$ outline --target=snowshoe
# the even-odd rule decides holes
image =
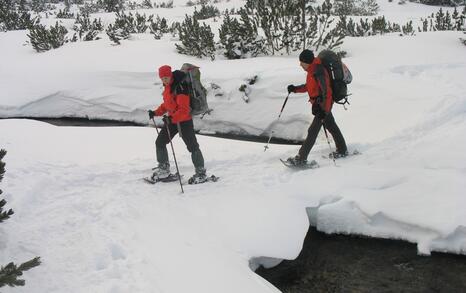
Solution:
[[[333,152],[331,153],[327,156],[323,156],[324,158],[331,159],[338,159],[345,158],[349,156],[357,155],[362,154],[357,150],[355,150],[351,153],[350,153],[347,151],[343,153],[339,152]]]
[[[329,158],[336,159],[344,158],[348,156],[348,151],[344,152],[340,152],[334,151],[336,152],[333,152],[329,154]]]
[[[295,157],[291,157],[286,160],[280,159],[281,162],[286,166],[293,169],[299,169],[303,170],[308,169],[314,169],[319,167],[317,161],[313,160],[309,162],[306,160],[302,160],[297,156]]]
[[[171,173],[170,172],[170,165],[167,163],[161,163],[163,164],[159,164],[157,167],[153,168],[153,173],[151,177],[149,178],[154,181],[168,177]]]
[[[149,177],[144,177],[143,180],[148,183],[151,184],[155,184],[160,182],[165,183],[171,182],[178,181],[180,177],[177,172],[176,174],[169,173],[166,177],[160,178],[154,178],[153,176]],[[182,178],[182,175],[181,176]]]
[[[188,181],[188,184],[192,185],[195,184],[201,184],[207,182],[216,182],[220,178],[214,175],[208,176],[204,173],[205,174],[196,174],[191,177]]]

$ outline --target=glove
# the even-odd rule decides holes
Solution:
[[[288,93],[295,93],[297,87],[294,85],[288,85],[287,89],[288,91]]]
[[[148,113],[149,119],[153,119],[155,115],[155,112],[151,110],[148,110]]]
[[[165,124],[167,125],[172,124],[172,120],[170,116],[164,115],[162,119]]]
[[[312,114],[316,117],[321,120],[324,120],[327,114],[316,101],[312,106]]]

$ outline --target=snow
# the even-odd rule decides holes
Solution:
[[[18,263],[40,255],[44,263],[25,274],[26,287],[5,290],[7,292],[280,292],[252,271],[259,265],[273,266],[283,259],[294,259],[300,252],[309,224],[326,233],[343,233],[404,240],[416,243],[420,254],[429,254],[434,250],[466,255],[465,164],[466,60],[465,47],[459,42],[460,32],[435,32],[402,38],[395,34],[364,38],[347,38],[343,48],[349,54],[345,61],[354,75],[348,111],[335,105],[334,114],[351,150],[357,149],[363,153],[334,163],[321,157],[330,151],[324,136],[319,137],[309,157],[318,161],[322,168],[297,172],[284,168],[278,159],[296,154],[298,146],[271,145],[265,153],[261,144],[198,136],[208,172],[220,177],[220,182],[186,187],[183,195],[177,183],[145,185],[140,178],[149,175],[155,163],[155,129],[147,127],[93,128],[81,127],[56,127],[40,122],[16,119],[0,120],[0,147],[7,150],[7,171],[0,187],[15,216],[0,225],[0,265],[13,260]],[[0,33],[0,117],[84,117],[134,121],[148,124],[146,111],[160,103],[161,84],[155,72],[160,65],[169,64],[176,68],[187,62],[201,66],[203,83],[210,88],[210,83],[218,84],[223,89],[209,92],[209,104],[214,110],[211,116],[195,120],[195,127],[204,133],[235,132],[267,136],[273,131],[278,138],[303,139],[311,119],[310,108],[305,95],[292,94],[279,122],[277,118],[286,93],[286,85],[304,83],[305,76],[298,64],[296,55],[267,57],[230,61],[220,58],[213,62],[177,54],[169,35],[156,42],[150,35],[138,35],[113,47],[108,40],[67,44],[59,49],[37,54],[26,44],[26,31]],[[401,22],[426,16],[439,8],[410,3],[403,6],[381,0],[381,9],[388,19]],[[174,144],[184,181],[193,173],[190,156],[180,138],[175,138]],[[182,18],[191,8],[176,0],[175,9],[149,9],[171,19]],[[259,75],[258,83],[251,86],[251,101],[246,104],[237,88],[253,75]],[[238,0],[218,4],[222,7],[238,5]],[[102,13],[108,22],[114,16]]]

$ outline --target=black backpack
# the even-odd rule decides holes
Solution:
[[[347,85],[351,83],[352,79],[352,75],[346,65],[342,62],[340,57],[334,52],[330,50],[324,50],[319,53],[318,57],[322,62],[323,65],[327,70],[330,76],[330,81],[333,94],[333,98],[334,102],[344,105],[348,103],[348,94]]]

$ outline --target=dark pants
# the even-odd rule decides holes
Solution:
[[[329,133],[330,132],[335,142],[337,152],[342,153],[347,152],[347,147],[343,136],[335,121],[333,116],[331,112],[330,112],[323,121],[316,117],[315,116],[308,130],[307,136],[299,151],[299,155],[301,159],[307,159],[308,156],[315,142],[319,132],[323,123]]]
[[[188,150],[191,154],[192,161],[197,171],[204,169],[204,159],[195,135],[193,124],[192,120],[179,123],[181,131],[181,136],[183,140],[186,145]],[[159,164],[163,164],[168,163],[168,152],[166,146],[170,141],[166,125],[164,126],[160,132],[155,142],[156,146],[156,152],[157,160]],[[177,124],[170,123],[168,126],[172,139],[178,132],[178,128]]]

